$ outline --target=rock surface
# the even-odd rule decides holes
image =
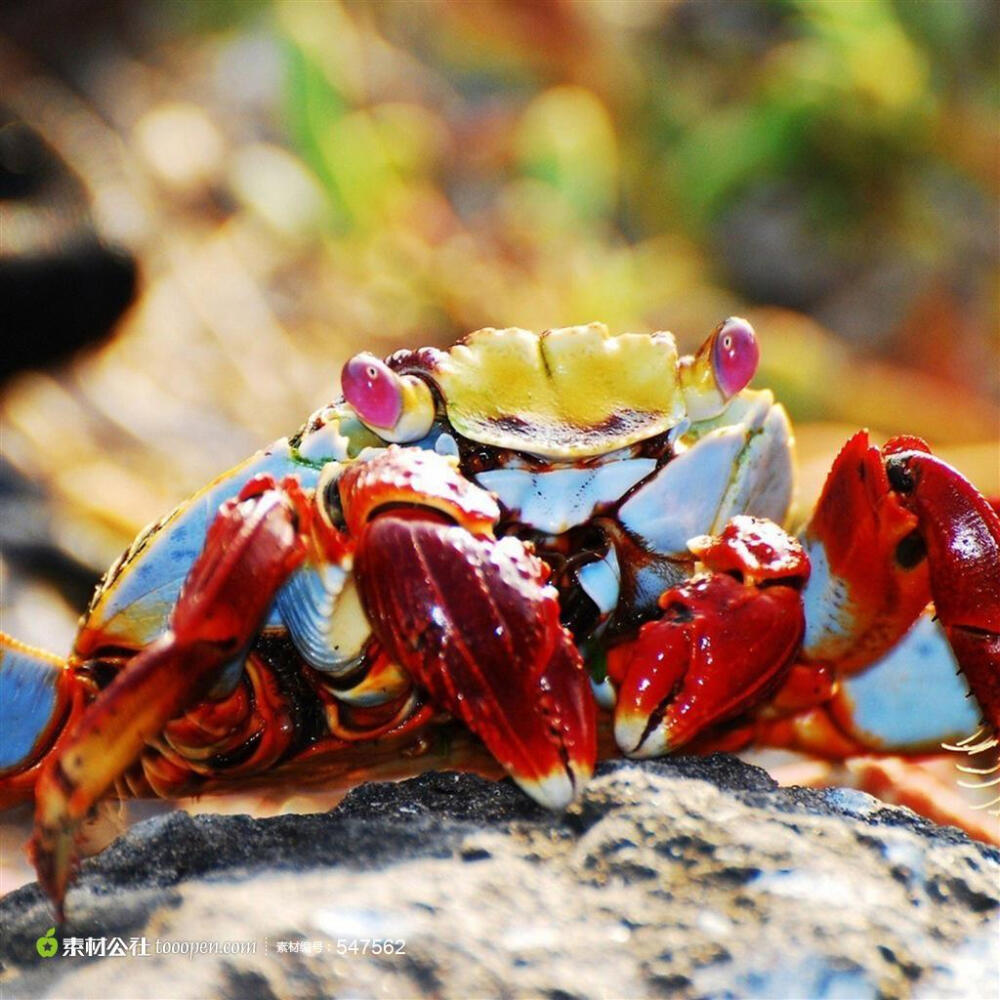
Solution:
[[[330,814],[259,819],[174,814],[142,823],[85,866],[68,902],[70,921],[59,937],[146,939],[147,957],[38,957],[34,942],[53,923],[37,885],[21,888],[0,902],[0,997],[121,997],[534,996],[551,997],[996,997],[1000,991],[1000,852],[854,791],[778,789],[764,772],[721,755],[712,758],[604,764],[578,804],[562,817],[544,813],[509,783],[493,784],[471,776],[442,774],[357,790]],[[222,951],[224,942],[250,942],[253,954],[167,954],[191,949],[183,941]],[[406,942],[402,954],[363,954],[366,940]]]

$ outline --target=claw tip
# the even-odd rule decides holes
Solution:
[[[554,771],[544,778],[523,778],[515,776],[514,780],[525,793],[542,806],[553,811],[563,811],[572,803],[589,775],[563,771]]]

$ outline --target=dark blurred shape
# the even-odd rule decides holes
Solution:
[[[781,5],[754,0],[741,0],[737,4],[727,0],[687,0],[675,8],[668,32],[674,44],[683,44],[688,51],[715,60],[735,54],[744,59],[762,55],[777,42],[789,37],[788,11],[782,9]]]
[[[135,295],[136,263],[125,250],[104,245],[89,218],[86,194],[79,182],[34,131],[0,110],[0,209],[5,221],[0,251],[0,336],[5,348],[0,355],[0,380],[24,368],[51,365],[106,336]]]
[[[39,137],[22,123],[0,119],[0,196],[2,200],[25,198],[37,194],[52,177],[56,164]]]
[[[72,608],[85,608],[97,583],[96,573],[57,546],[50,530],[51,512],[43,490],[16,471],[10,463],[0,457],[0,551],[8,568],[25,577],[32,577],[52,584]]]
[[[0,336],[5,346],[0,361],[0,380],[22,369],[50,365],[64,360],[81,347],[99,341],[107,334],[133,297],[136,271],[134,262],[128,254],[104,246],[92,235],[82,235],[77,242],[63,246],[57,253],[35,255],[0,260],[0,299],[4,304],[0,325]]]
[[[5,0],[0,6],[0,34],[54,69],[65,70],[79,62],[81,54],[96,45],[107,44],[110,35],[119,35],[122,22],[139,15],[146,5],[127,0]]]
[[[849,274],[848,247],[840,248],[814,225],[810,225],[808,195],[801,185],[786,180],[756,184],[723,212],[714,230],[715,243],[730,286],[754,303],[774,303],[805,311],[813,310],[823,297],[831,293]]]

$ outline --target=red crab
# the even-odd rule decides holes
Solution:
[[[610,336],[600,324],[545,332],[481,330],[450,349],[356,356],[343,368],[343,398],[315,413],[300,430],[227,473],[140,536],[100,583],[66,661],[2,637],[0,801],[37,800],[33,853],[40,879],[61,911],[74,863],[74,832],[96,801],[115,786],[121,794],[174,796],[287,779],[344,784],[444,767],[508,772],[529,795],[555,809],[576,797],[599,755],[655,756],[678,750],[770,744],[838,759],[870,754],[919,754],[952,739],[976,750],[995,748],[1000,708],[1000,520],[976,488],[914,438],[896,438],[879,451],[861,431],[840,452],[812,518],[797,539],[783,529],[793,494],[791,427],[769,390],[749,390],[759,351],[750,324],[734,317],[719,325],[694,357],[678,358],[671,334]]]

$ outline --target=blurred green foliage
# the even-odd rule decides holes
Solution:
[[[830,0],[504,2],[342,3],[332,0],[275,0],[253,15],[281,43],[285,70],[283,121],[290,143],[321,185],[324,204],[317,216],[330,260],[388,321],[387,335],[449,337],[474,325],[509,323],[544,326],[603,318],[612,325],[668,325],[691,338],[704,331],[704,316],[762,302],[803,310],[870,351],[945,370],[995,394],[1000,392],[989,372],[997,359],[996,132],[998,7],[991,3]]]

